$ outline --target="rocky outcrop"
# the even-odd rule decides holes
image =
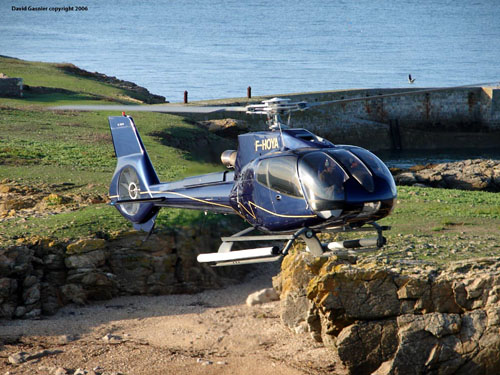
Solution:
[[[400,185],[415,185],[466,190],[479,190],[496,192],[500,191],[500,160],[492,160],[474,159],[455,162],[436,164],[429,164],[425,166],[419,166],[413,167],[408,170],[394,170],[396,183]]]
[[[58,68],[70,74],[71,74],[92,79],[109,84],[127,91],[129,92],[130,97],[141,101],[145,103],[152,104],[165,103],[165,97],[150,93],[147,89],[129,81],[121,80],[113,76],[108,76],[98,72],[90,72],[80,68],[72,64],[55,64]]]
[[[107,195],[103,194],[89,192],[81,193],[67,192],[67,190],[74,188],[74,184],[70,183],[60,184],[41,184],[37,186],[28,186],[19,184],[7,179],[0,181],[0,219],[5,220],[12,218],[19,218],[40,217],[52,214],[77,210],[92,204],[103,203],[109,201]],[[92,190],[93,186],[89,184],[88,190]]]
[[[223,119],[218,119],[202,121],[198,122],[199,125],[207,129],[211,132],[223,137],[233,138],[240,134],[245,132],[249,130],[249,127],[246,121],[242,120],[237,120],[229,118]]]
[[[179,293],[193,293],[209,288],[219,287],[227,280],[241,279],[249,268],[215,269],[198,263],[195,258],[200,251],[217,248],[220,238],[214,235],[214,230],[208,227],[204,229],[180,228],[153,235],[148,241],[144,241],[145,234],[140,232],[129,232],[112,235],[109,240],[94,238],[83,239],[69,243],[57,242],[47,238],[18,239],[16,246],[0,249],[0,318],[34,318],[44,314],[53,314],[62,306],[68,303],[85,304],[90,301],[110,299],[115,296],[136,294],[151,295]]]
[[[332,349],[332,357],[338,357],[350,374],[498,374],[500,370],[500,334],[500,259],[487,259],[452,264],[441,269],[431,265],[405,266],[365,261],[357,264],[333,257],[328,259],[314,258],[308,253],[291,254],[284,260],[281,274],[274,279],[275,288],[281,293],[282,321],[297,332],[309,331],[314,338]]]

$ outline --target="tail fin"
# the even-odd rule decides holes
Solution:
[[[144,202],[144,199],[153,198],[150,188],[151,185],[159,184],[159,180],[148,155],[132,118],[128,116],[119,116],[115,117],[109,117],[109,121],[115,152],[117,159],[117,165],[111,183],[109,191],[112,204],[118,201],[143,200],[139,203],[132,203],[116,204],[118,211],[126,218],[132,222],[137,229],[143,229],[152,226],[159,209],[159,207],[155,207],[153,203]]]

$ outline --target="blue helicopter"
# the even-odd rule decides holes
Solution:
[[[285,255],[297,238],[305,241],[308,250],[317,257],[339,250],[351,251],[358,248],[371,249],[382,247],[386,241],[381,232],[390,228],[379,226],[376,221],[388,215],[393,208],[397,193],[393,177],[382,161],[370,152],[360,147],[336,145],[304,129],[289,129],[280,118],[285,115],[308,109],[311,105],[305,102],[292,102],[288,99],[276,98],[244,107],[192,107],[154,106],[136,107],[132,109],[162,112],[190,112],[243,111],[250,114],[263,114],[268,116],[269,130],[238,135],[238,150],[226,150],[221,156],[221,161],[229,170],[196,176],[173,182],[160,182],[145,148],[132,117],[125,115],[108,117],[117,161],[109,192],[111,202],[125,218],[132,222],[135,228],[151,233],[160,208],[171,207],[201,210],[224,214],[237,214],[252,226],[230,237],[224,237],[218,252],[198,255],[198,261],[211,263],[218,266],[278,260]],[[373,230],[377,232],[377,237],[322,244],[317,235],[323,232],[357,231]],[[241,241],[271,241],[286,240],[285,246],[271,246],[231,251],[234,243]],[[103,109],[103,106],[72,106],[71,109]],[[254,230],[262,231],[265,235],[247,235]],[[120,106],[106,106],[105,109],[124,109]]]

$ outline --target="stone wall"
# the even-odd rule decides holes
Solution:
[[[62,306],[69,303],[84,304],[89,301],[109,299],[115,296],[139,294],[144,295],[153,295],[179,293],[191,293],[222,286],[225,281],[241,279],[249,268],[245,267],[213,268],[197,263],[196,257],[200,250],[217,249],[221,238],[215,235],[215,230],[208,227],[204,229],[187,228],[172,230],[168,233],[153,234],[149,241],[144,241],[145,234],[141,232],[132,232],[119,234],[108,240],[97,238],[83,239],[70,243],[57,242],[47,238],[20,239],[15,246],[0,249],[0,318],[34,318],[44,314],[53,314]]]
[[[319,106],[303,112],[295,112],[292,116],[292,126],[305,128],[338,144],[354,144],[374,150],[401,149],[467,148],[488,147],[496,147],[500,142],[500,89],[494,88],[471,87],[451,89],[444,91],[416,94],[339,104]],[[308,93],[275,95],[297,101],[318,102],[406,92],[425,89],[368,89],[316,92]],[[231,113],[231,117],[247,121],[255,129],[266,129],[265,117]],[[227,117],[227,113],[210,114],[210,118],[220,118]],[[208,115],[195,115],[195,120],[206,120]],[[221,100],[215,103],[221,106],[225,102]],[[247,104],[242,100],[242,105]]]
[[[303,252],[285,257],[281,274],[274,279],[275,288],[281,292],[282,319],[286,325],[300,332],[309,331],[316,340],[322,342],[332,350],[332,358],[338,358],[349,374],[500,374],[500,334],[500,258],[477,260],[452,264],[442,269],[430,265],[410,266],[366,261],[357,265],[334,257],[328,259],[314,258],[309,254]]]

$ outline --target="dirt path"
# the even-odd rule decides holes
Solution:
[[[250,307],[244,303],[250,293],[271,286],[271,274],[264,272],[241,284],[229,286],[223,289],[208,291],[194,295],[179,295],[152,297],[123,297],[81,308],[68,306],[58,312],[55,316],[41,320],[21,320],[0,322],[0,339],[4,341],[4,346],[0,348],[0,374],[63,374],[63,367],[70,374],[83,370],[90,374],[126,375],[179,374],[227,374],[292,375],[338,373],[331,352],[314,342],[307,333],[296,334],[286,329],[281,323],[279,317],[279,301]],[[24,363],[11,365],[12,355],[25,351]],[[41,358],[28,359],[30,355],[37,355]]]

